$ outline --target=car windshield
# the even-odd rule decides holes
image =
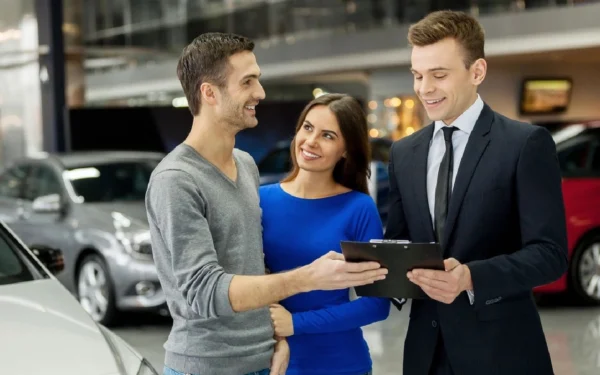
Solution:
[[[0,229],[0,285],[3,285],[30,281],[41,278],[44,274],[41,267],[31,259],[30,260],[24,252],[20,252],[15,243],[12,242],[4,231],[4,229]]]
[[[68,169],[65,173],[66,178],[70,181],[75,193],[89,203],[98,202],[131,201],[143,201],[145,197],[147,187],[152,172],[158,163],[158,160],[144,160],[140,161],[134,161],[103,163],[94,165],[79,166],[76,168]]]

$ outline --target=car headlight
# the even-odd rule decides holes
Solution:
[[[135,233],[119,231],[119,230],[114,234],[119,241],[126,252],[136,258],[144,260],[152,260],[152,251],[149,231],[142,231]]]
[[[150,233],[149,230],[134,230],[132,227],[132,221],[126,216],[118,212],[112,212],[113,223],[115,230],[115,236],[123,248],[129,255],[142,260],[152,260],[152,254]]]
[[[148,360],[143,359],[141,363],[140,368],[137,373],[137,375],[158,375],[158,374],[154,369],[147,361]]]

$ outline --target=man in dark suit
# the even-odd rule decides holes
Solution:
[[[425,242],[439,241],[444,252],[446,271],[414,270],[406,276],[422,288],[431,299],[413,300],[404,356],[404,375],[452,374],[461,375],[544,375],[553,373],[549,352],[536,306],[532,297],[532,288],[557,280],[567,269],[566,227],[559,170],[554,142],[546,129],[509,119],[493,111],[478,95],[477,88],[484,80],[487,67],[484,58],[484,32],[477,20],[463,13],[443,11],[432,13],[410,28],[408,39],[412,47],[411,68],[414,75],[414,89],[433,123],[417,132],[394,143],[391,149],[390,173],[391,203],[386,238]]]

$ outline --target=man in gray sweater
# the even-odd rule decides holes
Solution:
[[[177,73],[194,118],[191,130],[186,140],[167,155],[154,171],[148,187],[146,202],[155,262],[173,320],[173,327],[165,345],[166,353],[164,374],[231,375],[257,374],[276,375],[285,373],[290,350],[285,340],[274,337],[268,306],[295,294],[315,290],[341,289],[362,285],[383,279],[388,272],[375,263],[348,263],[339,253],[331,252],[309,265],[279,274],[265,275],[262,247],[261,211],[258,197],[259,177],[257,168],[250,155],[234,148],[235,136],[239,131],[257,126],[255,107],[266,95],[259,81],[260,71],[253,53],[254,44],[246,38],[230,34],[210,33],[200,36],[184,49],[178,64]]]

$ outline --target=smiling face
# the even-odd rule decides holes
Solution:
[[[465,54],[461,45],[454,38],[446,38],[435,43],[423,46],[413,46],[411,58],[411,70],[414,76],[414,91],[418,96],[427,112],[429,118],[433,121],[440,120],[449,125],[474,103],[477,96],[477,88],[485,76],[486,64],[483,59],[478,59],[469,67],[465,67]]]
[[[227,78],[227,86],[222,88],[217,88],[220,98],[215,107],[215,111],[220,120],[239,130],[255,127],[258,123],[255,106],[258,105],[259,101],[265,98],[265,92],[262,86],[259,82],[260,70],[254,54],[248,51],[244,51],[233,55],[229,58],[229,74]]]
[[[344,140],[342,136],[337,118],[331,110],[325,105],[316,105],[307,114],[303,124],[300,127],[295,137],[295,149],[296,159],[298,166],[301,170],[312,172],[326,172],[331,173],[337,164],[344,155],[346,150]]]

